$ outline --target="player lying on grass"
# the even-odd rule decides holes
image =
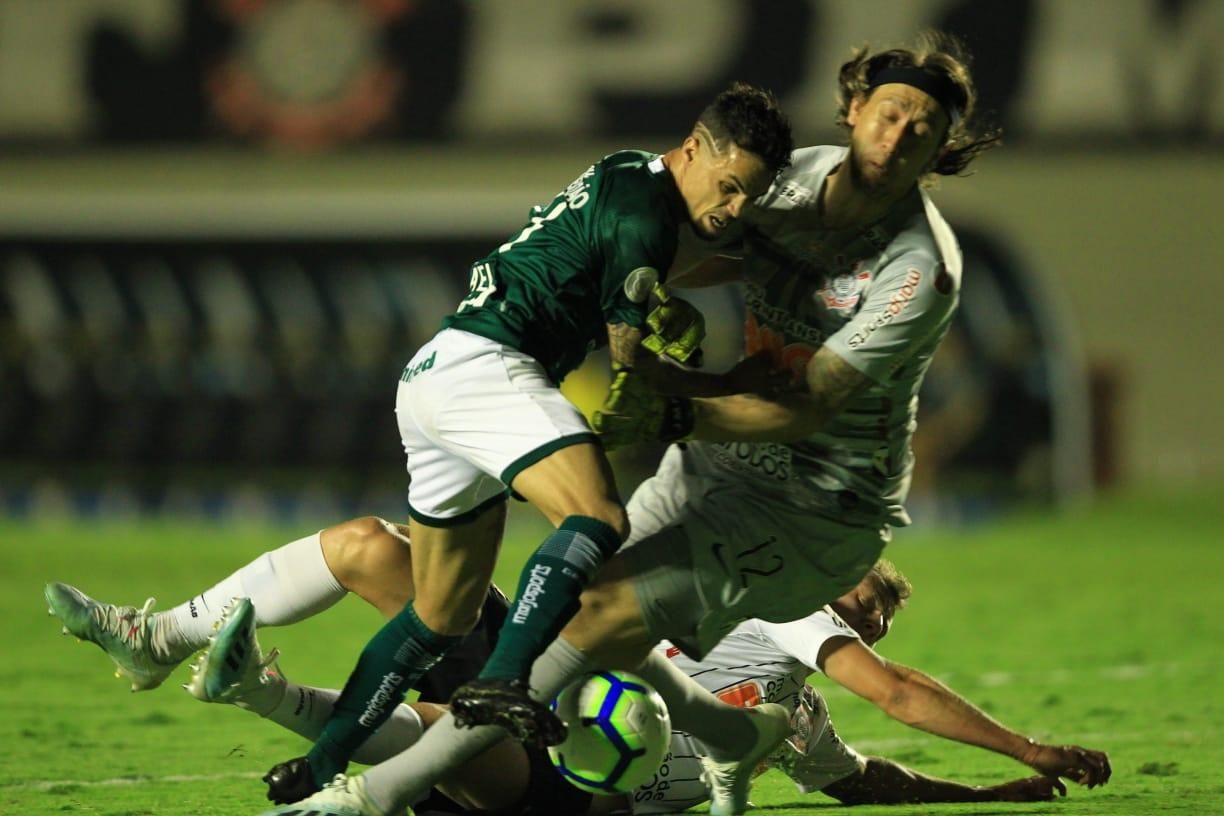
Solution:
[[[1108,778],[1108,761],[1100,752],[1037,745],[1003,727],[925,674],[884,660],[869,648],[890,630],[893,615],[909,595],[909,584],[883,561],[850,593],[805,619],[782,625],[753,620],[737,628],[699,664],[686,659],[670,644],[661,644],[658,651],[712,692],[734,704],[779,703],[791,714],[791,744],[770,758],[806,791],[821,790],[845,803],[1023,800],[1048,799],[1063,788],[1056,778],[1034,777],[983,788],[928,777],[883,758],[861,756],[837,739],[820,696],[803,682],[813,668],[876,704],[895,718],[937,733],[1014,756],[1046,771],[1053,757],[1073,769],[1077,751],[1104,770],[1083,780],[1091,786]],[[339,525],[260,557],[211,589],[168,612],[150,614],[94,602],[62,583],[47,586],[47,599],[73,633],[101,645],[128,677],[142,678],[141,689],[159,685],[182,658],[216,638],[189,684],[192,694],[207,701],[235,703],[313,740],[327,721],[338,692],[297,686],[269,667],[277,653],[263,657],[254,636],[254,626],[288,624],[302,615],[286,614],[273,587],[286,576],[274,567],[292,552],[332,577],[305,583],[297,595],[304,609],[322,610],[351,590],[386,614],[402,605],[404,586],[410,587],[411,552],[401,529],[376,519],[359,519]],[[553,772],[545,755],[503,740],[436,786],[470,809],[495,810],[518,807],[524,813],[586,813],[589,798]],[[707,799],[691,737],[677,733],[667,774],[628,798],[602,797],[589,805],[592,814],[631,806],[634,813],[671,812]],[[481,624],[459,649],[421,679],[422,700],[440,702],[477,671],[491,649],[507,604],[497,593],[486,597]],[[444,713],[440,706],[426,702],[396,709],[389,722],[365,742],[355,758],[362,763],[378,762],[411,744]],[[241,593],[248,587],[273,611],[264,614],[248,602],[234,607],[218,633],[226,591]],[[449,806],[437,796],[416,805],[419,814]],[[105,632],[105,621],[121,621],[117,634]]]

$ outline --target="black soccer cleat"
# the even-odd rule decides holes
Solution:
[[[290,804],[305,799],[319,791],[319,787],[315,784],[312,771],[307,757],[302,756],[277,764],[261,778],[268,786],[267,799],[276,804]]]
[[[530,698],[528,686],[524,681],[489,678],[477,678],[457,688],[451,699],[450,710],[458,727],[474,727],[480,725],[492,725],[500,727],[528,747],[543,749],[563,742],[567,734],[566,726],[547,706]]]

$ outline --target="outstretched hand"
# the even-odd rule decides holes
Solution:
[[[1057,746],[1035,743],[1024,760],[1027,765],[1048,777],[1060,777],[1090,788],[1106,783],[1110,778],[1112,770],[1106,753],[1073,745]]]
[[[996,794],[998,801],[1017,802],[1050,801],[1057,796],[1066,796],[1066,787],[1058,778],[1047,776],[1033,776],[989,787],[991,791]]]

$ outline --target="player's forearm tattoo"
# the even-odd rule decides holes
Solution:
[[[641,330],[625,324],[607,324],[610,360],[615,364],[630,366],[634,364],[635,356],[642,337]]]
[[[809,361],[806,368],[806,381],[809,394],[832,412],[836,412],[852,397],[870,383],[869,378],[831,351],[821,348]]]

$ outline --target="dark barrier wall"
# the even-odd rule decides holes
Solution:
[[[184,488],[230,487],[241,478],[256,478],[266,491],[292,493],[322,479],[356,512],[370,494],[401,495],[406,484],[393,411],[394,391],[402,366],[463,295],[469,263],[495,241],[474,239],[429,242],[284,240],[280,241],[7,241],[0,246],[0,481],[16,511],[28,498],[27,488],[49,479],[90,492],[118,482],[146,509],[161,508]],[[933,489],[936,475],[945,497],[956,495],[956,512],[987,510],[1016,500],[1049,500],[1059,479],[1051,454],[1059,419],[1051,385],[1050,328],[1024,274],[995,242],[969,231],[961,235],[974,285],[924,391],[917,502],[931,508],[941,501]],[[742,318],[734,290],[725,289],[700,300],[721,340],[711,344],[710,366],[724,367],[736,358]],[[604,360],[596,359],[569,387],[588,405],[602,394]],[[638,476],[654,463],[655,450],[620,462]]]

